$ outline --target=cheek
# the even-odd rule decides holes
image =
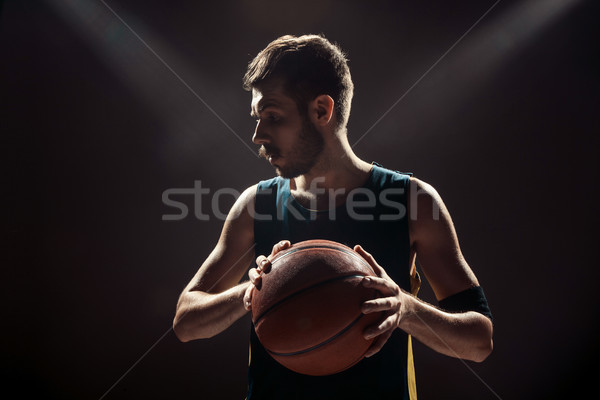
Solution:
[[[296,142],[300,135],[301,131],[301,126],[296,124],[287,123],[280,123],[274,130],[276,136],[281,144],[291,144]]]

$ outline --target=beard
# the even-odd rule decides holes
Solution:
[[[298,135],[298,139],[290,151],[286,156],[286,166],[275,166],[278,176],[288,179],[292,179],[309,172],[315,165],[324,148],[324,141],[321,134],[307,118],[303,118],[302,127]],[[279,149],[269,145],[263,145],[259,150],[259,157],[269,160],[269,156],[277,156],[281,155]]]

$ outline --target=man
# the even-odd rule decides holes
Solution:
[[[366,329],[364,337],[374,339],[365,359],[344,372],[324,377],[311,377],[289,371],[270,358],[251,328],[251,354],[248,399],[383,399],[416,398],[412,360],[411,336],[442,354],[477,361],[483,361],[491,352],[493,327],[487,302],[477,279],[462,255],[449,213],[434,188],[420,180],[359,159],[350,148],[346,128],[354,88],[345,56],[339,48],[320,36],[306,35],[301,37],[283,36],[270,43],[250,64],[244,79],[245,88],[252,91],[251,115],[258,120],[252,141],[260,147],[259,154],[274,166],[278,176],[249,188],[237,199],[226,220],[218,243],[180,296],[174,321],[175,334],[183,341],[213,337],[248,312],[253,291],[276,253],[301,240],[330,239],[352,246],[372,265],[379,277],[364,278],[362,284],[378,290],[382,296],[363,303],[362,313],[384,312],[385,317],[377,324]],[[416,257],[439,302],[439,309],[414,297],[419,284],[414,262]],[[248,272],[250,280],[241,282],[256,255],[256,267]]]

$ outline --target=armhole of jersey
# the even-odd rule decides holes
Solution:
[[[270,226],[276,216],[275,211],[275,201],[277,194],[277,181],[274,179],[266,181],[262,181],[258,183],[256,191],[255,202],[254,235],[255,249],[258,250],[260,238],[268,234]]]

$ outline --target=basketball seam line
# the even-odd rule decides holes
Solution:
[[[334,335],[328,339],[318,344],[306,349],[288,353],[280,353],[272,351],[267,349],[268,352],[274,355],[279,356],[292,356],[306,353],[317,349],[333,341],[342,335],[354,326],[364,315],[360,314],[357,318],[345,327],[339,332]]]
[[[253,321],[254,326],[256,326],[264,316],[278,306],[291,298],[309,290],[333,282],[350,278],[364,278],[364,275],[352,274],[333,278],[313,284],[307,287],[297,291],[290,294],[284,298],[278,301],[271,306],[256,318],[256,321]]]

